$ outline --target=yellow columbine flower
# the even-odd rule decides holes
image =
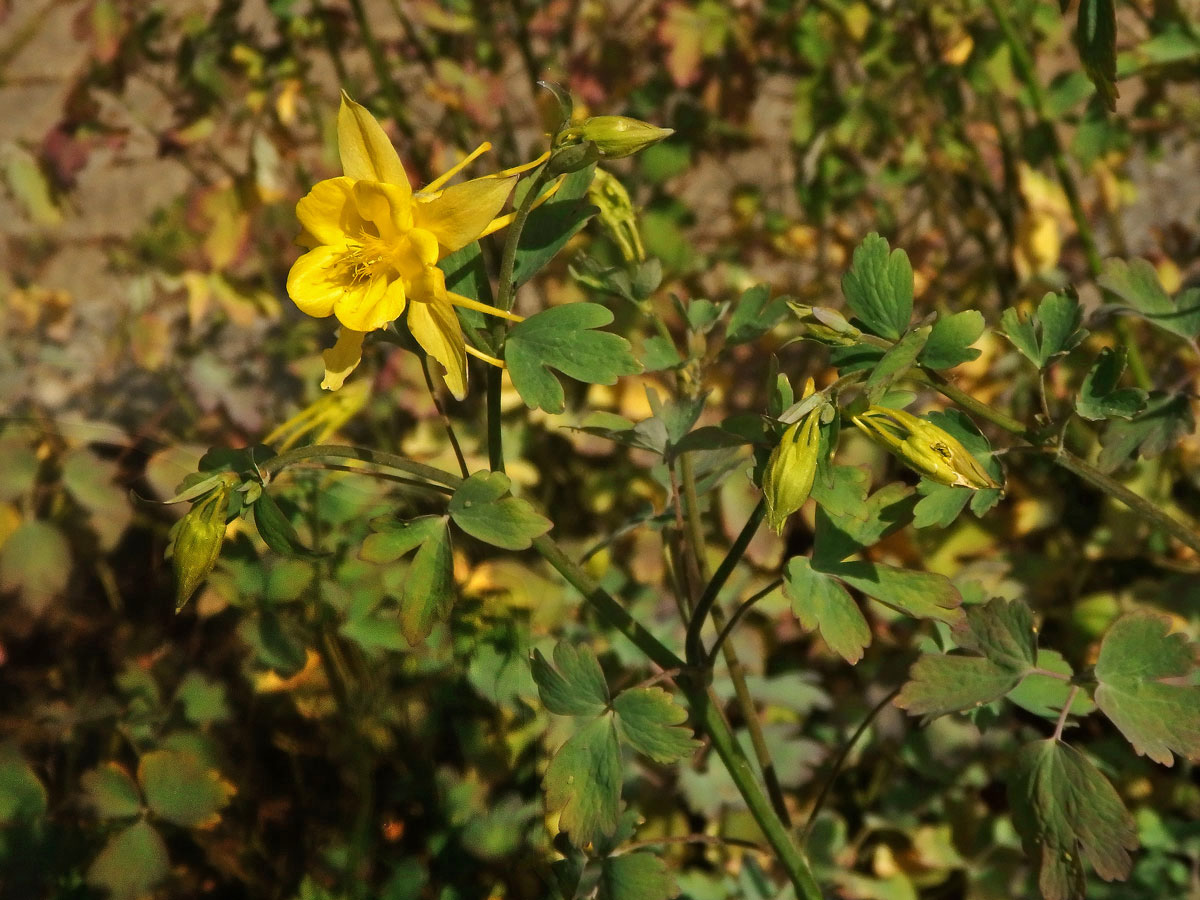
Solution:
[[[541,161],[447,187],[446,182],[491,146],[487,142],[417,193],[413,191],[395,148],[370,112],[343,93],[338,118],[338,144],[344,175],[319,182],[297,205],[297,215],[304,229],[297,242],[311,249],[295,262],[286,281],[289,295],[301,311],[315,317],[335,316],[342,326],[335,346],[324,353],[326,373],[322,386],[336,391],[359,363],[364,333],[385,327],[407,311],[407,327],[421,347],[445,368],[444,378],[452,394],[460,399],[466,394],[467,352],[499,366],[504,363],[467,346],[454,309],[455,305],[518,321],[520,317],[448,291],[437,261],[507,224],[509,217],[498,217],[520,173]]]

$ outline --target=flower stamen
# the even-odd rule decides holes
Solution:
[[[489,151],[492,147],[491,143],[485,141],[449,170],[421,189],[422,194],[436,191],[446,184],[450,179],[482,154]]]

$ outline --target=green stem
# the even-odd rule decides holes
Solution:
[[[1046,448],[1046,452],[1051,453],[1054,462],[1126,505],[1136,514],[1170,534],[1195,552],[1200,554],[1200,535],[1162,510],[1159,506],[1147,500],[1128,488],[1112,479],[1082,459],[1065,450]]]
[[[714,697],[705,689],[693,685],[686,693],[694,716],[710,739],[715,751],[724,764],[747,806],[792,882],[798,898],[805,900],[822,900],[820,889],[802,853],[791,839],[788,829],[773,809],[770,800],[759,783],[752,765],[731,732]],[[578,590],[606,621],[632,641],[644,654],[663,669],[676,669],[685,666],[680,659],[628,614],[623,606],[566,555],[553,540],[544,536],[534,540],[533,548],[574,587]]]
[[[839,774],[851,750],[878,715],[901,692],[898,686],[887,694],[868,714],[847,742],[843,744],[828,776],[825,780],[810,812],[802,832],[802,841],[806,841],[809,834],[836,778]]]
[[[785,826],[791,828],[791,821],[776,767],[767,744],[756,704],[747,684],[744,667],[734,644],[719,640],[707,657],[710,669],[718,645],[723,655],[734,690],[736,700],[752,744],[773,808]],[[685,500],[688,544],[698,572],[706,582],[712,578],[708,566],[694,470],[690,454],[684,452],[679,460]],[[715,603],[712,609],[713,625],[723,634],[727,634],[727,622],[723,609]]]
[[[516,255],[521,235],[539,194],[547,179],[547,167],[544,163],[530,178],[529,188],[516,209],[514,219],[507,232],[501,258],[496,301],[496,307],[507,312],[511,311],[515,300],[515,290],[514,275]],[[487,426],[489,463],[492,471],[505,471],[501,422],[502,416],[501,404],[502,376],[500,370],[492,368],[488,371],[487,386]],[[503,343],[503,335],[508,326],[505,320],[497,319],[493,326],[494,345],[499,348]]]
[[[707,665],[710,669],[714,665],[717,651],[723,646],[735,627],[753,606],[773,592],[783,584],[783,579],[777,578],[765,587],[756,592],[739,606],[732,616],[724,625],[709,653]]]
[[[719,593],[743,555],[765,517],[766,511],[765,502],[760,499],[742,530],[706,587],[694,610],[692,618],[688,626],[685,646],[688,663],[693,666],[702,666],[706,656],[703,646],[701,636],[704,625]]]
[[[1010,433],[1025,438],[1027,437],[1027,429],[1022,422],[978,400],[935,371],[922,369],[913,371],[920,379],[925,381],[938,391],[964,409]]]
[[[293,464],[312,459],[355,459],[375,466],[401,471],[452,489],[457,489],[463,482],[462,478],[437,468],[413,461],[399,455],[356,447],[332,445],[311,445],[284,452],[258,464],[257,469],[265,476],[270,476]]]
[[[1098,278],[1102,270],[1102,259],[1095,236],[1083,206],[1079,190],[1053,122],[1048,114],[1045,95],[1032,58],[1002,4],[997,0],[986,0],[989,9],[1001,28],[1017,74],[1025,85],[1039,125],[1047,135],[1056,176],[1067,199],[1077,231],[1083,244],[1089,270],[1093,279]],[[1153,385],[1128,322],[1119,318],[1114,324],[1114,328],[1126,352],[1130,370],[1139,387],[1149,390]]]

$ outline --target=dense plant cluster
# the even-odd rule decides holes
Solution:
[[[1200,867],[1200,668],[1200,451],[1193,419],[1200,363],[1200,205],[1191,176],[1200,158],[1200,26],[1186,2],[997,0],[640,3],[206,2],[0,3],[0,102],[22,111],[0,130],[0,200],[10,221],[0,254],[0,897],[233,897],[305,900],[504,898],[1079,898],[1188,896]]]

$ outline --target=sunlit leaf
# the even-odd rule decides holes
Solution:
[[[890,252],[888,242],[877,234],[869,234],[854,252],[851,265],[843,279],[842,286],[848,306],[862,323],[877,335],[896,341],[907,330],[913,311],[913,273],[907,254],[901,248]]]
[[[543,781],[548,812],[559,812],[559,829],[568,833],[576,845],[585,846],[600,836],[614,832],[619,822],[622,765],[619,744],[613,715],[609,713],[596,717],[582,727],[560,748],[548,766]]]
[[[694,752],[700,745],[692,736],[691,730],[683,725],[687,718],[687,711],[677,704],[666,691],[659,687],[632,688],[619,694],[613,701],[613,707],[617,714],[617,727],[622,740],[636,751],[660,763],[674,762]]]
[[[512,485],[507,476],[498,472],[478,472],[467,479],[456,490],[447,507],[448,513],[458,527],[474,538],[504,549],[519,550],[530,547],[533,539],[549,531],[553,523],[535,511],[527,501],[506,495]]]
[[[784,592],[791,599],[793,611],[805,630],[819,629],[823,638],[830,648],[851,664],[858,663],[871,640],[871,632],[865,617],[855,601],[836,579],[815,571],[806,557],[794,557],[788,561],[785,573]]]
[[[560,413],[566,408],[563,388],[549,369],[555,369],[572,378],[592,384],[614,384],[619,376],[633,374],[641,370],[627,339],[614,334],[594,330],[613,321],[613,313],[598,304],[573,303],[547,309],[514,326],[509,333],[505,348],[505,356],[514,385],[529,408],[540,408],[552,413]]]

